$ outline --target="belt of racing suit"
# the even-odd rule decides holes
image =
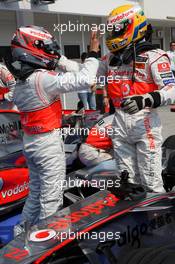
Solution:
[[[53,103],[45,108],[30,112],[21,112],[21,121],[24,132],[31,135],[32,134],[36,134],[45,133],[61,127],[62,114],[61,107],[61,102],[62,101],[58,100]]]
[[[158,88],[156,84],[152,83],[140,82],[136,82],[132,83],[132,81],[128,80],[123,80],[125,81],[120,81],[116,84],[115,85],[115,81],[112,83],[108,85],[108,93],[115,107],[116,108],[120,108],[121,103],[123,98],[127,96],[137,95],[141,95],[152,92],[153,92],[159,89]]]

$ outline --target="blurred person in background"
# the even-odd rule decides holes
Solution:
[[[78,92],[78,96],[79,100],[83,103],[84,109],[85,110],[96,110],[96,98],[95,91],[92,91],[90,88],[88,91],[84,90]],[[83,52],[81,55],[81,63],[83,64],[88,55],[86,52]]]
[[[170,51],[167,51],[167,53],[170,59],[171,65],[171,69],[175,77],[175,41],[171,41],[170,44]]]

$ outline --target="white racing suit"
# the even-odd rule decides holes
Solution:
[[[91,57],[86,62],[78,73],[70,73],[60,74],[54,71],[49,71],[40,69],[33,72],[25,81],[19,80],[17,83],[14,94],[14,99],[21,115],[21,121],[24,132],[23,142],[24,148],[24,153],[29,167],[30,175],[30,193],[25,204],[22,214],[22,221],[27,220],[30,225],[37,223],[39,219],[44,219],[56,212],[62,205],[63,201],[63,193],[62,186],[64,186],[65,174],[65,157],[60,128],[61,126],[61,116],[62,114],[60,98],[60,93],[70,92],[75,90],[88,89],[94,82],[99,63],[96,59]]]
[[[112,130],[111,126],[112,126],[113,115],[110,115],[100,119],[96,125],[91,128],[86,139],[84,143],[82,143],[79,149],[79,158],[83,164],[89,167],[90,166],[96,165],[102,162],[113,158],[112,146],[112,142],[110,136],[111,134],[112,136]]]
[[[114,151],[114,155],[116,160],[116,165],[120,173],[124,170],[128,170],[131,182],[140,183],[144,185],[148,191],[160,192],[164,191],[161,175],[161,147],[162,143],[161,128],[161,124],[160,119],[155,109],[145,109],[135,114],[130,115],[122,111],[120,104],[123,98],[132,95],[140,95],[154,91],[159,90],[161,97],[161,105],[165,105],[173,103],[175,99],[175,80],[170,68],[170,63],[167,54],[163,51],[158,49],[145,52],[136,57],[135,72],[134,76],[135,78],[134,84],[132,81],[133,69],[133,62],[127,65],[124,64],[120,66],[110,66],[110,63],[114,55],[110,53],[103,57],[100,63],[98,73],[98,82],[104,81],[104,76],[107,80],[108,86],[108,95],[112,100],[115,107],[115,113],[113,123],[113,134],[112,138]],[[72,68],[73,70],[78,68],[78,63],[68,62],[64,57],[60,61],[62,68],[69,70]]]
[[[120,172],[124,170],[128,170],[131,182],[140,183],[146,187],[148,191],[160,192],[164,191],[161,176],[161,150],[162,140],[160,119],[155,109],[144,109],[135,114],[131,115],[122,111],[120,104],[125,96],[140,95],[159,90],[161,97],[161,105],[171,104],[175,99],[175,80],[170,69],[170,63],[166,53],[163,51],[158,49],[145,52],[136,57],[134,80],[136,81],[132,82],[133,66],[133,61],[129,65],[115,66],[109,66],[113,55],[109,54],[102,59],[100,68],[99,69],[99,75],[108,75],[108,93],[116,109],[113,122],[114,134],[112,140],[113,140],[114,154],[116,161],[116,165]]]
[[[13,76],[9,71],[4,65],[0,64],[0,93],[1,97],[0,104],[0,109],[16,109],[13,103],[13,95],[15,87],[16,82],[14,77]]]

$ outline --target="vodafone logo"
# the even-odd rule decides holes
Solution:
[[[43,38],[48,39],[52,37],[48,34],[43,33],[35,31],[32,31],[31,29],[30,34],[32,35]]]
[[[130,87],[131,88],[129,84],[122,84],[121,87],[122,92],[123,96],[125,96],[129,95],[130,91]]]
[[[162,63],[161,66],[164,70],[165,69],[167,68],[167,64],[166,63]]]
[[[45,229],[41,230],[35,231],[30,234],[29,240],[35,242],[42,242],[47,241],[55,237],[56,235],[56,231],[55,231],[52,229]]]
[[[21,185],[17,185],[15,188],[6,190],[5,191],[1,191],[2,198],[4,199],[8,197],[10,197],[14,195],[16,195],[28,189],[29,188],[29,184],[27,182],[23,182],[25,183]],[[1,180],[2,180],[0,177],[0,183],[1,185]]]
[[[125,18],[129,17],[129,16],[134,14],[134,10],[130,10],[114,17],[110,20],[108,21],[110,25],[111,24],[112,24],[122,20]]]
[[[26,34],[34,37],[38,37],[40,39],[49,39],[53,37],[48,33],[49,34],[45,33],[42,33],[41,31],[34,29],[26,28],[22,28],[21,31]]]
[[[163,62],[165,63],[159,63],[158,66],[158,71],[161,72],[166,72],[170,71],[170,64],[167,62]]]

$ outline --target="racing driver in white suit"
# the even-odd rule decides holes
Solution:
[[[22,221],[27,220],[30,226],[36,224],[38,220],[45,219],[56,212],[63,205],[63,193],[61,181],[65,181],[65,156],[63,144],[60,131],[62,118],[62,112],[60,98],[60,93],[70,92],[76,90],[87,89],[93,85],[99,64],[98,60],[96,59],[99,45],[98,39],[92,34],[89,57],[83,65],[80,71],[75,73],[60,73],[54,71],[60,57],[59,52],[59,47],[56,40],[45,29],[34,26],[28,26],[17,29],[11,42],[12,54],[11,72],[13,70],[18,79],[14,94],[14,100],[21,114],[21,121],[24,133],[23,142],[24,148],[24,152],[30,172],[30,193],[24,206],[22,214]],[[20,228],[20,224],[16,230],[16,235]]]
[[[107,21],[107,29],[106,44],[110,52],[101,59],[98,72],[98,77],[105,76],[108,84],[107,92],[115,107],[115,113],[113,123],[113,130],[117,130],[118,134],[114,132],[112,138],[115,158],[118,171],[128,170],[131,182],[143,184],[148,192],[164,192],[161,176],[161,147],[162,143],[161,124],[158,114],[155,109],[160,106],[173,103],[175,99],[175,80],[170,68],[170,63],[167,54],[162,50],[155,48],[148,40],[150,33],[146,18],[143,11],[140,6],[129,4],[114,9],[110,14]],[[66,70],[78,70],[78,64],[68,62],[64,56],[59,60],[59,65]]]

